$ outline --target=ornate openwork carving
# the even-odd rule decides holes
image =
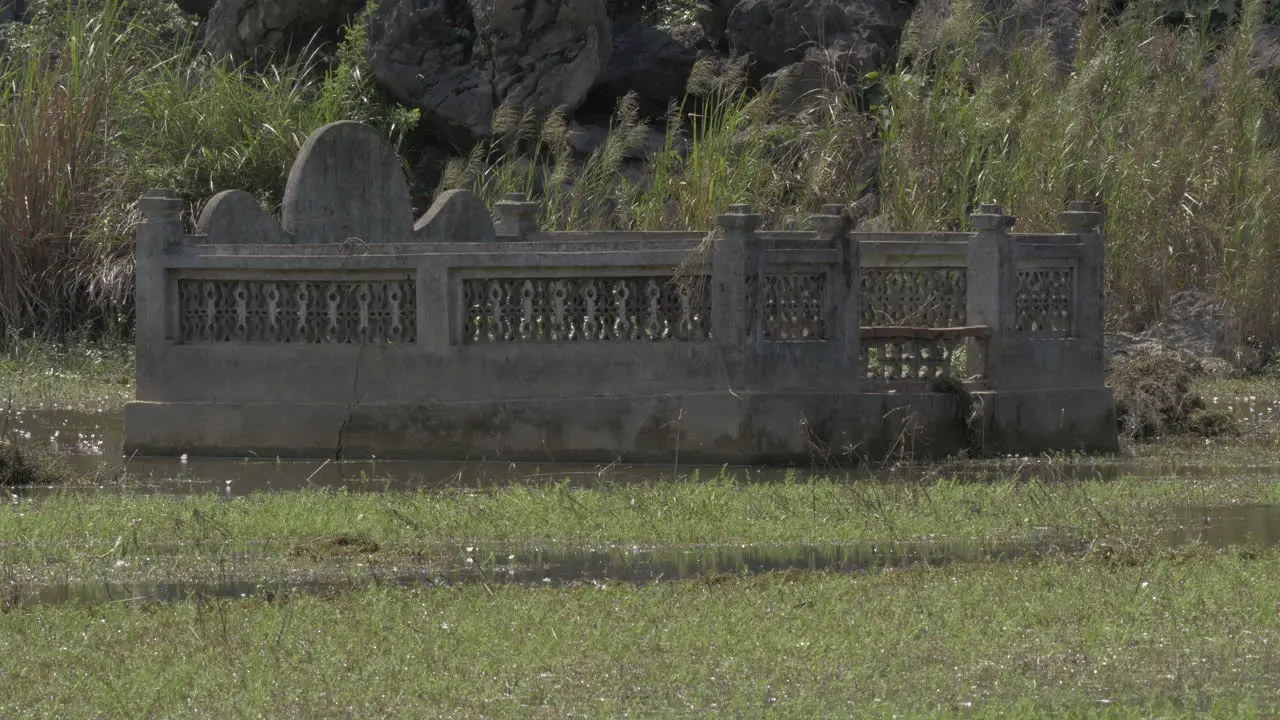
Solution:
[[[185,343],[333,343],[337,344],[416,343],[416,289],[413,280],[354,282],[350,281],[332,282],[185,279],[178,282],[179,316],[179,339]]]
[[[523,342],[629,341],[704,341],[710,338],[710,286],[704,277],[686,278],[678,282],[668,275],[643,277],[594,278],[467,279],[463,281],[463,344]]]
[[[1017,316],[1017,328],[1018,332],[1052,335],[1065,335],[1071,332],[1075,285],[1074,269],[1070,267],[1019,270],[1016,306]]]
[[[966,325],[967,273],[964,268],[864,268],[861,275],[861,325],[865,327],[878,326],[957,327]]]
[[[812,273],[771,274],[765,276],[765,311],[764,338],[773,341],[811,341],[827,339],[828,330],[825,314],[826,273]]]
[[[860,375],[869,380],[897,381],[912,380],[926,381],[943,377],[963,378],[969,374],[967,366],[966,338],[944,338],[935,340],[907,339],[882,339],[864,340],[860,360]]]

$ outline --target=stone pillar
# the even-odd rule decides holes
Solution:
[[[999,205],[983,204],[977,213],[970,216],[970,223],[975,232],[969,240],[967,258],[967,321],[969,325],[985,325],[990,327],[991,335],[987,342],[970,342],[967,351],[974,364],[997,389],[1010,380],[1013,368],[1005,367],[1005,346],[1012,338],[1016,325],[1017,274],[1014,253],[1014,241],[1009,232],[1017,218],[1005,214]]]
[[[1066,211],[1059,214],[1058,219],[1068,233],[1076,234],[1083,247],[1083,253],[1077,270],[1076,289],[1072,311],[1072,335],[1079,340],[1081,353],[1080,359],[1085,367],[1081,368],[1090,382],[1101,386],[1104,382],[1105,366],[1104,333],[1105,293],[1104,287],[1105,251],[1102,229],[1102,215],[1093,203],[1086,201],[1074,201],[1069,203]]]
[[[752,212],[748,204],[731,205],[727,212],[718,216],[717,221],[722,234],[713,245],[711,274],[712,330],[714,341],[725,353],[730,383],[741,386],[749,375],[745,359],[759,343],[762,310],[760,296],[762,258],[759,239],[755,232],[761,222],[761,216]]]
[[[168,291],[167,265],[166,256],[180,251],[185,233],[182,221],[182,202],[175,192],[167,190],[150,190],[140,198],[138,205],[144,219],[137,227],[135,233],[135,302],[136,324],[135,332],[137,396],[138,400],[146,400],[156,371],[156,353],[161,352],[169,336],[171,326],[170,317],[176,317],[176,308],[170,307],[175,300]]]
[[[496,233],[501,241],[530,241],[539,230],[537,216],[540,203],[527,201],[527,196],[522,193],[510,193],[494,205],[498,218],[496,225]]]
[[[841,375],[840,384],[853,390],[862,383],[856,371],[859,366],[861,301],[860,290],[860,244],[850,231],[852,227],[839,204],[823,205],[819,213],[807,219],[822,246],[835,248],[841,251],[840,266],[829,283],[827,305],[825,311],[828,324],[829,342],[833,344],[839,360],[838,367],[853,369]]]

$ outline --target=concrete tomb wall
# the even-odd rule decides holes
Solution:
[[[1111,451],[1118,447],[1113,399],[1103,382],[1102,247],[1098,213],[1077,202],[1062,214],[1063,234],[1011,235],[1014,219],[990,205],[971,218],[976,233],[851,233],[838,205],[823,207],[805,231],[766,232],[749,206],[730,206],[710,232],[542,232],[537,225],[538,205],[516,195],[499,202],[495,224],[483,203],[463,189],[446,193],[416,222],[399,160],[373,129],[347,121],[322,128],[304,145],[289,179],[279,223],[245,193],[232,190],[213,197],[188,235],[174,193],[154,190],[139,200],[144,219],[137,232],[137,400],[127,406],[125,452],[152,455],[405,457],[608,462],[839,463],[908,451],[923,457],[959,452]]]

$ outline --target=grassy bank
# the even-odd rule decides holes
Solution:
[[[1130,567],[1091,558],[892,572],[863,577],[797,573],[635,587],[624,584],[562,588],[465,587],[408,592],[377,590],[330,598],[304,597],[148,605],[116,604],[25,608],[0,614],[0,672],[6,679],[0,714],[45,714],[71,718],[126,714],[303,717],[461,714],[490,717],[773,715],[785,716],[1020,717],[1037,714],[1101,717],[1263,717],[1280,711],[1277,656],[1280,553],[1185,553]]]

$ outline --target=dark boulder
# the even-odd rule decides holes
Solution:
[[[612,51],[611,27],[603,0],[505,0],[489,3],[459,0],[383,0],[371,20],[369,54],[371,68],[380,85],[399,101],[422,109],[424,121],[438,128],[477,137],[490,134],[493,115],[500,106],[509,105],[541,113],[561,107],[570,112],[579,107],[609,61]]]
[[[661,29],[640,23],[630,23],[615,29],[613,39],[614,51],[611,59],[583,104],[583,113],[598,116],[606,116],[613,111],[619,98],[632,91],[636,93],[640,114],[648,118],[661,119],[672,101],[678,101],[684,96],[692,67],[701,58],[718,53],[697,25]]]
[[[904,0],[741,0],[727,17],[726,32],[734,51],[748,53],[754,61],[754,73],[759,77],[813,57],[812,51],[819,50],[828,65],[838,68],[846,81],[857,82],[866,73],[892,62],[904,27],[912,14],[914,3]]]
[[[332,42],[338,40],[343,27],[365,7],[366,0],[217,0],[210,11],[206,24],[206,38],[210,52],[221,57],[227,57],[236,62],[263,62],[280,55],[298,51],[314,39],[319,42]]]

